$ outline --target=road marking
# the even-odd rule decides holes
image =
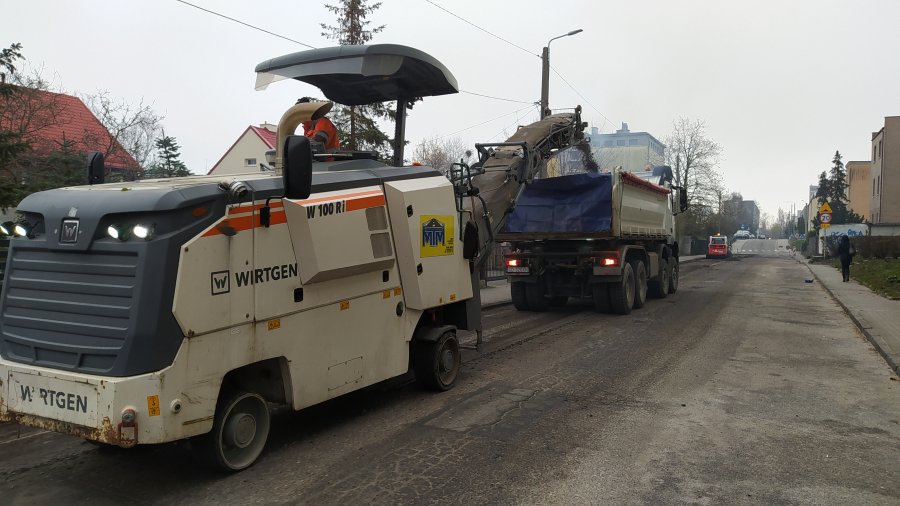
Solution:
[[[0,445],[8,444],[26,439],[37,436],[51,433],[48,431],[40,431],[42,432],[35,433],[5,441],[0,442]]]

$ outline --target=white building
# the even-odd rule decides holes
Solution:
[[[275,148],[276,140],[276,125],[264,123],[259,126],[249,126],[238,138],[207,174],[213,175],[236,174],[240,173],[255,172],[262,170],[261,164],[265,163],[265,152]]]

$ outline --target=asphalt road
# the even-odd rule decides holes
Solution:
[[[281,411],[274,417],[273,436],[260,462],[242,473],[226,476],[199,467],[183,444],[112,451],[59,435],[0,426],[0,504],[337,504],[341,503],[440,504],[898,504],[900,500],[900,382],[819,285],[803,283],[809,270],[778,250],[770,256],[736,257],[725,261],[703,260],[684,265],[679,293],[625,316],[595,314],[587,305],[560,308],[548,313],[519,313],[507,305],[486,313],[486,344],[480,352],[467,351],[460,381],[450,392],[432,395],[401,379],[297,413]]]

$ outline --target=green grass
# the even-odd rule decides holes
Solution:
[[[854,259],[850,269],[852,278],[883,296],[887,298],[896,300],[900,299],[900,259]],[[833,265],[840,271],[840,264],[836,261]]]

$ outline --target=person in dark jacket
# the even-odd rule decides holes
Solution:
[[[850,278],[850,265],[855,252],[847,235],[842,235],[839,242],[838,249],[838,253],[841,265],[843,278],[843,282],[849,282]]]

